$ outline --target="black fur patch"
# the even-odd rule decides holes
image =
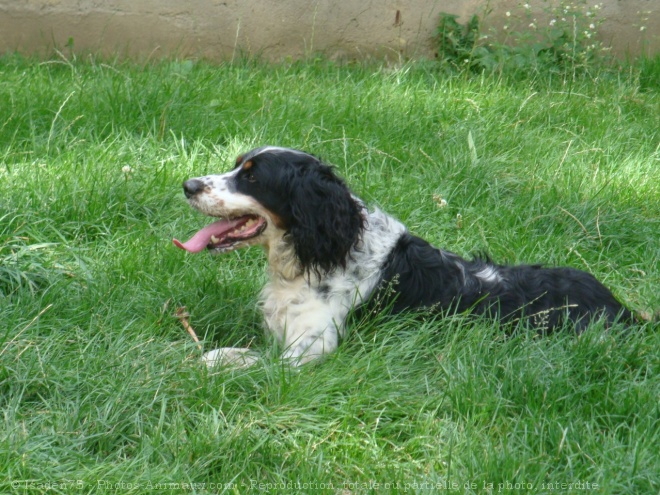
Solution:
[[[258,149],[243,156],[243,161],[250,161],[253,165],[247,170],[240,170],[235,179],[236,191],[252,197],[282,221],[281,227],[287,230],[302,268],[306,272],[314,271],[321,276],[338,268],[345,269],[349,253],[357,242],[364,226],[360,208],[343,181],[333,173],[332,167],[324,164],[311,155],[297,151],[280,149],[264,152]]]
[[[380,288],[375,297],[382,305],[391,307],[394,312],[420,307],[459,312],[467,311],[499,318],[506,322],[524,319],[537,328],[550,331],[564,324],[567,319],[574,323],[577,332],[581,332],[593,320],[603,318],[608,325],[616,322],[633,323],[635,319],[632,313],[617,300],[612,293],[589,273],[571,268],[546,268],[540,265],[527,265],[509,266],[497,265],[486,259],[465,260],[457,255],[434,247],[422,239],[407,233],[400,238],[384,266]],[[480,277],[488,267],[490,273],[497,274],[490,277]]]

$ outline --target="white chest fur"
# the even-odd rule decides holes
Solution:
[[[295,358],[302,363],[333,351],[344,334],[345,321],[349,311],[369,297],[379,281],[383,264],[400,235],[405,231],[405,227],[397,221],[379,211],[366,215],[366,227],[360,241],[350,254],[346,268],[325,275],[293,273],[289,264],[285,267],[279,265],[278,261],[292,259],[284,253],[289,250],[279,245],[277,257],[269,256],[271,276],[270,282],[265,286],[261,296],[261,306],[267,328],[284,348],[284,357]]]

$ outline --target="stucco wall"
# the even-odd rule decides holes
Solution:
[[[466,19],[475,12],[482,13],[487,0],[352,0],[348,1],[310,0],[66,0],[0,0],[0,50],[49,55],[54,48],[111,55],[116,53],[141,59],[167,57],[200,57],[216,60],[225,60],[245,54],[258,55],[267,59],[296,58],[318,52],[334,57],[434,57],[432,37],[440,12],[455,13]],[[599,29],[602,39],[620,53],[639,53],[643,46],[654,53],[660,51],[660,0],[598,0],[604,5],[599,13],[605,21]],[[521,9],[518,0],[493,0],[487,4],[494,10],[487,18],[492,25],[501,26],[508,21],[505,13]],[[543,5],[541,0],[527,0],[532,6]]]

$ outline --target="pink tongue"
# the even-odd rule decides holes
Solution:
[[[198,253],[205,249],[211,241],[211,237],[214,236],[221,238],[224,234],[232,230],[244,220],[240,218],[233,220],[219,220],[205,227],[195,234],[191,239],[184,243],[181,243],[178,239],[173,239],[173,243],[178,247],[192,253]]]

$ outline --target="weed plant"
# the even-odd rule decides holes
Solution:
[[[258,248],[218,257],[188,255],[170,244],[174,236],[186,237],[209,221],[188,208],[179,185],[188,177],[229,170],[237,153],[267,143],[306,149],[333,163],[359,196],[404,221],[414,233],[462,255],[485,250],[497,261],[570,265],[592,272],[633,309],[648,312],[660,307],[660,101],[657,62],[577,77],[569,86],[551,74],[507,77],[501,74],[441,73],[434,64],[413,63],[395,67],[344,66],[322,60],[272,66],[251,61],[216,66],[186,61],[140,64],[59,57],[42,62],[9,55],[0,61],[0,493],[383,493],[449,491],[456,493],[657,493],[660,488],[660,337],[657,324],[608,331],[596,325],[578,339],[568,330],[541,339],[523,330],[511,334],[493,322],[421,314],[354,320],[339,350],[321,362],[295,370],[281,365],[262,332],[256,297],[265,280],[264,255]],[[203,369],[198,350],[172,314],[185,305],[205,347],[248,344],[264,351],[261,363],[249,370]]]
[[[531,1],[519,4],[509,11],[504,12],[504,18],[493,21],[491,4],[487,1],[481,16],[476,14],[463,26],[458,20],[458,16],[441,12],[435,38],[438,50],[438,58],[443,66],[481,72],[497,72],[501,74],[524,73],[554,74],[566,80],[574,80],[577,75],[596,71],[614,64],[615,60],[609,56],[609,47],[600,40],[599,29],[604,19],[600,14],[603,4],[592,4],[584,0],[549,2]],[[641,30],[645,29],[644,23],[649,19],[640,13]]]

